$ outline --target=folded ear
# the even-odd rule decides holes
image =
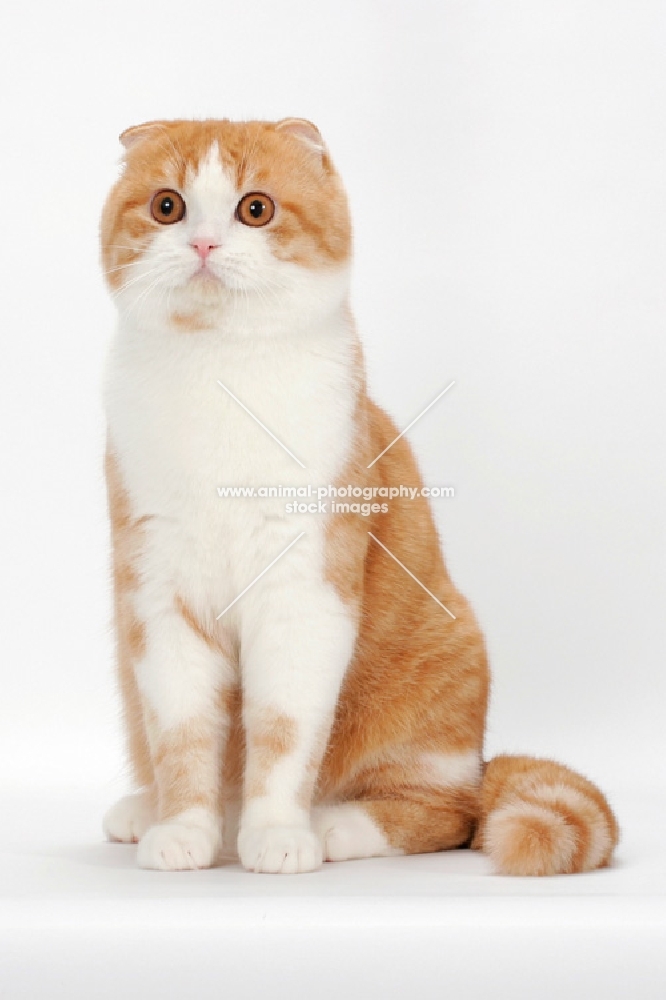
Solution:
[[[322,155],[327,151],[322,137],[316,126],[311,122],[305,119],[297,118],[286,118],[276,123],[276,129],[293,135],[312,151]]]
[[[151,135],[155,134],[159,131],[163,131],[166,127],[167,121],[151,121],[143,124],[130,127],[125,130],[120,134],[119,139],[125,149],[130,149]]]

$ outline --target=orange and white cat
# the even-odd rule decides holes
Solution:
[[[608,864],[618,837],[616,821],[602,793],[587,780],[555,762],[505,756],[484,764],[482,754],[489,683],[484,641],[472,612],[447,575],[430,509],[424,498],[392,498],[386,510],[287,513],[283,497],[219,499],[218,485],[299,487],[324,484],[421,487],[419,472],[408,443],[385,413],[367,397],[361,350],[349,306],[351,232],[345,193],[317,128],[301,119],[276,122],[161,121],[130,128],[120,136],[126,151],[123,173],[110,194],[102,218],[103,265],[118,308],[118,325],[106,371],[107,475],[112,532],[118,669],[137,793],[119,801],[104,818],[109,839],[138,842],[138,864],[168,870],[213,866],[229,850],[251,871],[293,873],[315,870],[324,861],[421,852],[468,846],[486,850],[498,871],[529,876],[584,871]]]

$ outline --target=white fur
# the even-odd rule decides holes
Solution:
[[[140,690],[155,714],[162,730],[167,731],[203,716],[216,717],[215,695],[233,681],[233,668],[192,630],[175,608],[173,588],[157,576],[161,569],[166,574],[171,567],[164,566],[163,535],[151,525],[141,564],[143,581],[135,600],[135,611],[140,620],[145,623],[146,655],[137,663],[136,674]]]
[[[151,826],[140,840],[137,853],[138,865],[143,868],[163,870],[184,870],[210,867],[215,863],[222,845],[222,836],[221,823],[213,817],[206,809],[192,808],[165,822]]]
[[[175,597],[181,597],[197,616],[240,642],[245,724],[249,733],[268,708],[294,719],[299,737],[294,751],[275,765],[261,799],[250,802],[241,819],[239,846],[242,862],[255,870],[274,870],[278,853],[284,851],[283,871],[309,870],[318,864],[306,811],[295,802],[315,749],[329,725],[355,637],[355,622],[325,577],[325,521],[318,515],[285,515],[283,499],[219,499],[217,485],[298,485],[335,481],[349,455],[354,429],[353,333],[346,310],[348,267],[313,271],[274,258],[264,231],[243,226],[232,214],[240,195],[213,147],[196,177],[189,177],[184,192],[188,212],[183,223],[164,227],[136,270],[141,277],[117,296],[120,322],[107,367],[106,398],[110,443],[135,517],[147,517],[140,560],[137,613],[146,626],[146,655],[136,669],[142,692],[165,729],[212,710],[214,690],[230,682],[232,666],[211,652],[174,611]],[[174,868],[187,859],[177,844],[190,842],[172,823],[150,830],[140,845],[140,863]],[[224,283],[213,287],[193,277],[200,263],[189,241],[202,236],[221,246],[210,254],[211,267]],[[187,332],[168,326],[167,313],[173,307],[204,315],[209,328]],[[306,535],[217,622],[214,619],[303,530]],[[303,469],[216,383],[219,378],[308,468]]]
[[[125,843],[138,842],[155,819],[154,808],[151,795],[146,790],[123,797],[106,812],[103,821],[103,830],[109,840]]]
[[[335,591],[321,580],[321,539],[303,538],[296,555],[301,559],[293,568],[275,567],[279,571],[273,579],[264,578],[249,594],[242,621],[241,648],[246,648],[243,661],[244,721],[250,745],[253,729],[262,725],[262,710],[266,708],[292,719],[297,726],[294,750],[278,758],[266,780],[266,793],[247,802],[242,816],[239,846],[240,859],[248,868],[255,848],[252,833],[274,826],[309,829],[309,812],[297,801],[310,762],[318,747],[323,751],[322,730],[333,715],[342,678],[352,654],[356,628]],[[297,853],[303,851],[300,842],[293,841]],[[302,863],[297,859],[286,863],[291,867]]]
[[[314,833],[308,827],[300,826],[272,825],[260,827],[241,827],[238,842],[238,850],[241,861],[247,870],[258,873],[281,874],[294,874],[313,871],[320,867],[322,862],[322,851],[320,842]]]
[[[516,838],[521,839],[523,834],[523,822],[536,820],[549,829],[554,836],[553,857],[549,860],[557,871],[567,871],[577,847],[577,838],[575,829],[566,823],[565,818],[554,812],[545,805],[515,800],[509,802],[489,813],[484,834],[484,849],[500,872],[504,869],[504,861],[507,851],[511,854]]]
[[[420,771],[420,779],[437,786],[478,785],[481,779],[482,765],[479,753],[474,750],[460,753],[424,753],[419,757]]]
[[[591,835],[587,850],[582,861],[582,866],[584,870],[597,868],[611,847],[611,836],[606,818],[594,801],[583,792],[562,783],[552,786],[543,784],[534,794],[545,804],[552,802],[562,802],[569,806],[574,813],[584,818],[588,825]]]
[[[324,860],[331,861],[339,861],[376,856],[391,856],[403,854],[403,850],[391,846],[385,834],[362,806],[350,802],[337,805],[317,807],[313,810],[313,828],[321,840]]]
[[[123,286],[114,294],[120,314],[144,330],[151,329],[163,334],[166,318],[172,309],[187,311],[197,305],[218,329],[224,328],[226,337],[237,336],[244,340],[259,334],[271,336],[297,334],[306,326],[311,334],[321,327],[321,319],[345,299],[349,283],[349,266],[345,265],[316,272],[279,259],[272,252],[269,234],[263,227],[247,227],[235,218],[236,207],[242,195],[257,187],[251,174],[243,190],[237,189],[232,176],[222,165],[216,143],[204,158],[197,173],[188,170],[182,194],[186,204],[186,216],[180,223],[160,227],[147,246],[136,245],[145,252],[123,273]],[[202,263],[190,243],[203,237],[216,247],[207,258],[207,268],[224,284],[204,283],[196,276]],[[161,187],[176,188],[177,167],[174,163],[164,176]],[[220,304],[224,307],[224,318],[221,324]],[[281,211],[276,201],[276,220]]]

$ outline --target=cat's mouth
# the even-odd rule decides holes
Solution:
[[[215,287],[224,284],[223,278],[219,274],[215,273],[203,263],[191,276],[188,283],[200,287]]]
[[[198,268],[189,278],[186,283],[188,287],[197,292],[211,292],[225,290],[232,292],[244,291],[248,286],[246,276],[233,265],[226,266],[222,263],[216,262],[215,269],[205,264]]]
[[[205,266],[197,269],[185,280],[183,291],[190,301],[198,303],[217,303],[222,299],[226,300],[228,295],[238,291],[239,285],[233,274],[220,267],[212,268]]]

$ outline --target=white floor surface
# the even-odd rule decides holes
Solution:
[[[134,847],[103,842],[99,820],[110,800],[98,790],[3,795],[1,800],[0,865],[0,997],[4,1000],[71,1000],[211,998],[304,998],[357,1000],[510,998],[514,1000],[617,1000],[664,1000],[666,996],[666,795],[616,791],[613,797],[624,835],[615,866],[592,874],[539,880],[492,876],[487,859],[472,851],[329,864],[315,874],[284,877],[248,874],[236,865],[192,873],[162,873],[137,870]]]

